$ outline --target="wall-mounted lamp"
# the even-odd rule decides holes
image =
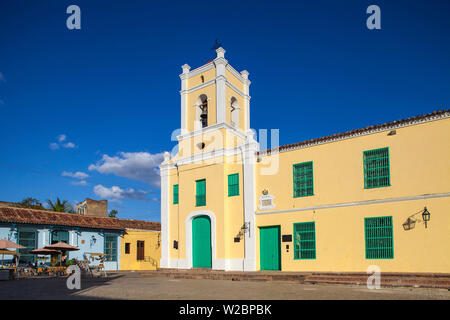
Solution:
[[[430,219],[430,212],[426,209],[428,208],[424,207],[424,210],[422,214],[423,221],[425,222],[425,226],[427,229],[427,223]]]
[[[403,226],[404,230],[410,230],[414,228],[416,222],[421,222],[420,219],[414,219],[414,215],[415,216],[421,213],[422,213],[422,219],[424,223],[425,221],[425,228],[427,228],[427,223],[430,219],[430,212],[426,209],[428,208],[424,207],[423,211],[420,211],[414,214],[407,218],[406,222],[404,222],[402,226]]]
[[[95,244],[97,240],[94,235],[92,235],[90,241],[90,248],[92,248]]]
[[[244,224],[241,228],[241,229],[243,232],[244,233],[249,233],[249,238],[250,236],[250,222],[244,222]]]
[[[411,219],[410,216],[404,224],[403,222],[403,227],[405,231],[410,230],[414,228],[415,226],[416,221],[413,219]]]

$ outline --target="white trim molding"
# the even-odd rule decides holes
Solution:
[[[192,241],[192,220],[197,217],[202,216],[209,216],[211,223],[211,247],[212,269],[215,270],[224,270],[223,262],[217,260],[216,253],[216,220],[215,216],[211,211],[207,210],[201,210],[192,212],[188,215],[185,221],[185,233],[186,237],[185,244],[185,249],[186,257],[182,267],[189,269],[193,267]]]
[[[169,173],[170,165],[168,162],[170,158],[170,154],[166,151],[164,154],[164,162],[160,166],[161,188],[161,251],[160,268],[171,268],[170,260],[169,241],[170,220],[169,217]]]
[[[256,240],[255,205],[256,201],[255,196],[255,188],[256,184],[255,179],[255,167],[256,153],[259,149],[259,144],[254,139],[253,134],[248,134],[245,143],[241,146],[243,159],[243,177],[244,199],[244,223],[249,223],[249,231],[244,233],[245,244],[244,261],[244,271],[256,271]]]
[[[315,206],[299,208],[280,210],[269,211],[261,212],[255,212],[256,215],[274,214],[281,213],[288,213],[306,211],[325,209],[345,207],[360,206],[375,204],[395,202],[409,201],[427,199],[447,197],[450,197],[450,193],[441,193],[437,194],[429,194],[413,196],[400,197],[396,198],[380,199],[371,200],[355,202],[332,204]]]
[[[209,133],[213,131],[223,129],[227,129],[238,136],[243,139],[246,139],[246,134],[241,131],[241,130],[234,127],[233,127],[227,123],[217,123],[207,127],[196,130],[191,132],[187,132],[179,135],[177,136],[177,140],[180,141],[185,139],[192,138],[196,136]]]

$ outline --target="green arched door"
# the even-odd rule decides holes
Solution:
[[[211,222],[209,216],[200,216],[193,219],[192,224],[192,238],[193,260],[193,268],[212,268],[211,249]]]

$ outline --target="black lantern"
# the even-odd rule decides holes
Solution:
[[[424,207],[424,210],[422,214],[423,221],[425,222],[425,226],[427,229],[427,223],[430,219],[430,214],[426,207]]]
[[[415,226],[415,222],[417,222],[413,219],[411,219],[410,216],[404,224],[403,222],[403,227],[405,231],[413,229]]]

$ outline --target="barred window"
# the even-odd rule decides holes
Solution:
[[[316,252],[315,229],[315,222],[307,222],[303,223],[294,223],[294,259],[316,259]]]
[[[383,217],[365,218],[365,231],[366,253],[366,259],[393,259],[393,237],[392,216]]]
[[[294,197],[300,197],[309,196],[313,195],[313,162],[311,161],[309,162],[305,162],[293,165],[293,189]]]
[[[35,255],[29,253],[30,250],[36,249],[37,241],[37,237],[36,230],[20,229],[18,231],[18,239],[17,243],[25,247],[24,249],[19,249],[18,251],[20,254],[19,258],[20,262],[32,262],[34,263],[36,259]]]
[[[364,188],[368,189],[373,188],[381,187],[390,186],[390,179],[389,156],[389,149],[387,146],[386,148],[374,149],[375,150],[364,151],[363,159],[364,165]]]

